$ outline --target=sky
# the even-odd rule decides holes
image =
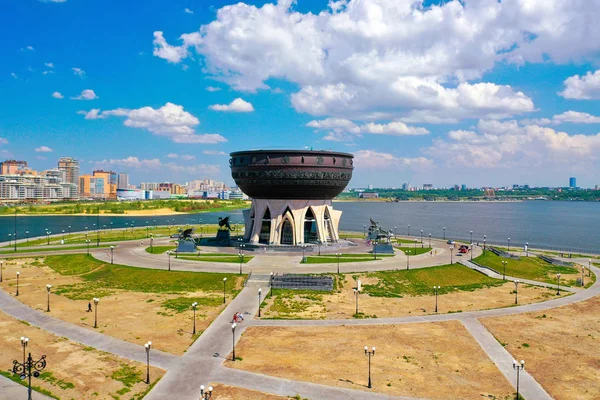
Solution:
[[[68,156],[81,160],[81,174],[100,168],[129,173],[131,183],[212,178],[232,184],[227,157],[231,151],[254,149],[312,148],[349,152],[355,155],[355,172],[350,187],[399,187],[406,181],[418,186],[429,182],[440,188],[462,183],[470,187],[528,184],[532,186],[567,186],[569,176],[575,176],[580,187],[600,185],[600,24],[600,0],[464,0],[460,1],[356,0],[203,1],[160,0],[4,0],[0,2],[0,158],[26,160],[31,168],[41,170],[55,167],[59,157]]]

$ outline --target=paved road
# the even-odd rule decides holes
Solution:
[[[4,400],[27,399],[27,387],[24,386],[12,381],[4,376],[0,376],[0,400]],[[32,400],[47,400],[52,399],[38,392],[32,391]]]

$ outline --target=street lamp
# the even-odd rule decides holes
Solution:
[[[443,239],[445,240],[446,227],[443,227]]]
[[[591,277],[591,259],[588,259],[588,277]]]
[[[12,242],[12,234],[9,233],[8,235],[9,239],[9,247],[11,246]]]
[[[470,233],[470,243],[473,243],[473,232],[472,230],[468,233]]]
[[[411,225],[409,223],[408,225],[408,235],[410,238],[410,229]]]
[[[226,302],[226,284],[227,278],[225,278],[227,277],[223,278],[223,304],[227,303]]]
[[[318,247],[318,256],[321,256],[321,248],[322,242],[319,238],[317,241]]]
[[[26,348],[30,339],[26,337],[22,337],[20,338],[23,351],[23,363],[25,363],[26,359]]]
[[[306,259],[305,254],[306,245],[304,244],[303,243],[301,247],[302,249],[302,263],[306,263]]]
[[[519,280],[515,280],[514,282],[515,286],[515,304],[518,304],[518,290]]]
[[[28,358],[21,363],[16,360],[13,361],[13,365],[12,372],[20,377],[20,379],[24,379],[28,378],[28,400],[32,399],[31,394],[32,396],[31,377],[36,377],[36,378],[40,376],[40,372],[44,370],[46,366],[46,357],[44,354],[38,361],[34,361],[31,356],[30,352]],[[32,373],[32,369],[34,370]]]
[[[192,304],[193,314],[193,335],[197,334],[196,333],[196,311],[198,303],[197,302],[193,302]]]
[[[95,311],[95,315],[94,328],[97,328],[97,311],[99,300],[99,298],[93,298],[93,300],[95,307],[94,306]]]
[[[29,231],[26,231],[26,242],[28,242]]]
[[[483,247],[484,249],[484,253],[486,249],[486,237],[488,236],[484,235],[483,237],[483,241],[484,245]]]
[[[451,260],[451,266],[453,263],[453,254],[454,246],[450,246],[449,250],[450,248]]]
[[[20,295],[19,294],[19,279],[20,273],[18,270],[16,273],[17,280],[16,289],[16,296]]]
[[[365,355],[369,356],[368,357],[368,388],[372,388],[371,379],[371,357],[374,356],[375,352],[375,347],[372,347],[372,349],[370,351],[367,346],[364,347]]]
[[[431,233],[429,233],[428,237],[429,235],[429,248],[431,248]]]
[[[114,246],[110,246],[111,256],[111,264],[113,264],[114,259],[113,255],[114,257]]]
[[[270,287],[269,293],[269,297],[272,298],[273,286],[274,278],[274,274],[273,270],[270,274],[269,289]]]
[[[50,235],[51,233],[50,231],[46,231],[47,239],[47,245],[51,244],[49,242]]]
[[[87,249],[87,254],[89,257],[89,248],[90,240],[86,239]]]
[[[503,268],[503,280],[506,280],[505,274],[506,272],[507,261],[503,261],[505,260],[501,261]]]
[[[340,261],[341,253],[336,253],[337,261],[337,274],[340,274]]]
[[[150,341],[149,341],[145,344],[145,348],[147,356],[147,372],[146,383],[149,384],[150,384],[149,365],[149,358],[151,347],[152,342]]]
[[[50,312],[50,297],[51,287],[53,287],[49,284],[46,285],[47,293],[47,312]]]
[[[394,238],[396,238],[397,234],[397,228],[398,227],[394,226]]]
[[[410,249],[408,249],[404,252],[406,252],[407,258],[407,270],[409,270],[409,263],[410,253]]]
[[[423,242],[423,230],[420,230],[421,238],[421,242],[422,248],[424,247]]]
[[[150,234],[151,252],[153,255],[153,234]]]
[[[168,256],[168,271],[172,270],[171,269],[171,251],[168,251],[166,252]]]
[[[205,386],[203,385],[202,384],[200,388],[201,390],[201,400],[207,400],[211,398],[213,390],[213,386],[209,386],[207,391],[205,391]]]
[[[510,251],[510,238],[507,238],[508,247],[507,251]]]
[[[470,244],[470,259],[472,262],[473,258],[473,254],[474,244],[472,241]]]
[[[561,274],[559,273],[556,274],[557,280],[557,295],[560,295],[560,280]]]
[[[62,238],[64,244],[65,238],[65,231],[63,228],[62,233]]]
[[[240,244],[240,248],[239,252],[241,252],[238,254],[240,261],[240,266],[239,275],[242,275],[242,265],[244,261],[244,256],[243,249],[245,246],[244,244]]]
[[[3,280],[3,261],[0,260],[0,282],[4,281]]]
[[[518,400],[519,398],[519,383],[520,373],[524,368],[524,360],[521,360],[520,364],[515,360],[513,360],[513,369],[516,370],[517,379],[516,390],[516,399]]]
[[[361,291],[357,288],[354,288],[353,291],[354,291],[355,299],[355,315],[358,316],[358,300],[360,292]]]
[[[526,257],[528,257],[528,242],[526,242],[525,245]]]
[[[232,325],[232,330],[233,348],[232,357],[232,361],[234,361],[236,360],[235,351],[235,332],[236,326],[237,326],[235,322]]]
[[[262,288],[259,288],[258,291],[258,316],[260,319],[261,315],[261,307],[262,297],[261,299],[262,293]]]
[[[434,286],[435,298],[435,313],[438,313],[438,292],[440,288],[440,286]]]
[[[586,267],[582,266],[581,271],[581,286],[584,287],[584,276],[585,268]]]

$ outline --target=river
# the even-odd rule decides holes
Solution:
[[[561,249],[582,252],[600,252],[600,202],[525,201],[521,202],[402,202],[396,203],[366,202],[334,202],[334,208],[342,211],[341,230],[363,231],[363,225],[369,226],[369,218],[379,221],[384,228],[393,230],[396,226],[398,235],[407,235],[410,223],[410,234],[420,239],[422,229],[425,240],[429,233],[439,238],[444,236],[444,226],[446,238],[470,240],[470,231],[473,231],[473,241],[483,243],[483,235],[487,235],[487,242],[507,246],[509,237],[511,247],[523,247],[527,241],[531,247]],[[18,238],[24,238],[28,230],[28,237],[43,236],[48,228],[52,234],[71,231],[94,230],[97,224],[106,229],[130,227],[132,222],[137,227],[171,224],[177,225],[202,223],[215,224],[219,218],[230,214],[232,224],[243,222],[241,210],[226,212],[135,217],[129,216],[18,216],[17,221]],[[3,216],[0,220],[0,241],[7,241],[14,230],[14,218]]]

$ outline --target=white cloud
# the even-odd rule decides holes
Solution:
[[[600,123],[600,117],[592,115],[588,113],[572,111],[567,111],[561,114],[552,117],[553,123],[557,124],[566,122],[571,123],[576,123],[589,124]]]
[[[184,47],[176,46],[172,46],[167,43],[163,36],[163,32],[159,31],[155,31],[153,44],[154,46],[153,55],[165,59],[171,63],[179,63],[183,59],[187,57],[187,49]]]
[[[68,0],[39,0],[40,2],[47,3],[64,3]]]
[[[18,80],[20,79],[18,75],[13,72],[11,73],[11,77],[13,77],[13,78]]]
[[[78,114],[85,115],[85,119],[101,119],[110,116],[116,116],[127,117],[123,124],[128,127],[145,129],[156,135],[168,137],[175,143],[195,143],[212,144],[225,142],[228,140],[218,134],[199,134],[195,133],[194,127],[201,123],[195,116],[183,110],[183,106],[167,102],[165,105],[157,109],[148,106],[133,110],[122,108],[111,110],[100,111],[99,109],[93,109],[89,111],[78,111]]]
[[[532,100],[516,88],[478,81],[499,62],[520,64],[542,62],[566,63],[597,60],[600,48],[600,29],[595,28],[600,17],[600,10],[595,1],[571,0],[536,1],[514,0],[501,2],[496,0],[447,1],[439,5],[424,6],[420,0],[368,0],[330,1],[327,9],[316,14],[295,12],[294,2],[288,0],[256,6],[240,3],[223,7],[217,11],[215,20],[196,31],[181,35],[176,46],[168,45],[160,32],[157,47],[169,51],[164,54],[158,51],[154,54],[177,64],[190,55],[192,49],[203,57],[206,72],[237,90],[253,91],[268,88],[267,83],[272,78],[291,81],[301,89],[293,97],[293,106],[299,111],[321,116],[398,120],[406,123],[455,121],[465,118],[501,118],[534,111]]]
[[[41,146],[37,148],[36,147],[35,152],[54,152],[52,151],[54,150],[49,147],[45,146]]]
[[[222,151],[210,150],[204,150],[202,153],[206,155],[214,155],[227,156],[228,154]]]
[[[433,166],[433,161],[427,158],[423,157],[409,158],[397,157],[392,154],[388,153],[379,152],[371,150],[360,150],[355,152],[354,153],[354,161],[357,168],[366,169],[368,170],[373,169],[379,170],[384,169],[406,169],[419,170]]]
[[[73,71],[74,75],[81,77],[79,78],[84,78],[86,75],[85,71],[79,68],[76,68],[74,67],[70,69]]]
[[[221,104],[217,104],[209,106],[209,109],[217,111],[236,112],[253,112],[254,109],[251,103],[247,102],[240,98],[235,98],[231,103],[227,105]]]
[[[190,10],[192,9],[186,8],[185,7],[184,12],[190,14],[194,14],[194,11]]]
[[[29,45],[24,48],[19,49],[22,51],[34,51],[35,49],[30,45]]]
[[[64,97],[60,92],[56,91],[52,93],[52,97],[56,99],[63,99]]]
[[[45,66],[49,68],[54,68],[54,64],[50,62],[46,62],[48,63],[44,63]]]
[[[190,175],[206,175],[213,176],[219,174],[220,170],[219,165],[214,165],[204,164],[184,166],[176,164],[172,162],[168,163],[162,163],[158,158],[148,159],[140,159],[135,156],[130,156],[122,159],[106,159],[98,161],[90,161],[90,163],[95,165],[98,167],[107,167],[114,166],[123,168],[136,169],[147,171],[160,171],[165,170],[178,173],[184,173]]]
[[[600,151],[600,134],[594,135],[570,134],[549,128],[536,125],[519,126],[517,121],[482,121],[478,123],[476,131],[452,131],[448,133],[448,140],[441,138],[434,139],[432,145],[424,150],[425,154],[444,163],[449,167],[494,168],[530,167],[554,167],[560,164],[564,167],[578,164],[597,163],[599,159],[597,155]]]
[[[346,141],[352,139],[352,135],[359,136],[363,134],[375,134],[382,135],[403,136],[426,135],[430,133],[427,129],[420,127],[411,127],[402,122],[396,121],[385,124],[381,124],[370,122],[360,126],[350,120],[339,118],[328,118],[323,120],[314,120],[309,122],[306,126],[314,128],[318,130],[325,130],[329,131],[323,140],[332,141]]]
[[[195,158],[195,156],[193,155],[185,154],[181,156],[181,159],[187,161],[194,160]]]
[[[207,88],[206,86],[206,90],[210,92],[214,92],[219,91],[222,89],[219,87],[208,86]]]
[[[166,156],[171,159],[175,159],[179,158],[179,155],[174,153],[170,153]]]
[[[93,90],[89,89],[86,89],[82,91],[80,95],[73,97],[71,97],[71,99],[76,100],[93,100],[98,98],[98,97]]]
[[[597,70],[593,73],[589,72],[584,76],[575,75],[568,78],[564,81],[565,89],[558,94],[565,98],[583,100],[600,99],[600,70]]]
[[[10,142],[5,138],[1,138],[0,136],[0,144],[7,144]]]
[[[46,70],[48,71],[43,71],[42,73],[43,75],[54,74],[54,71],[50,70]]]

